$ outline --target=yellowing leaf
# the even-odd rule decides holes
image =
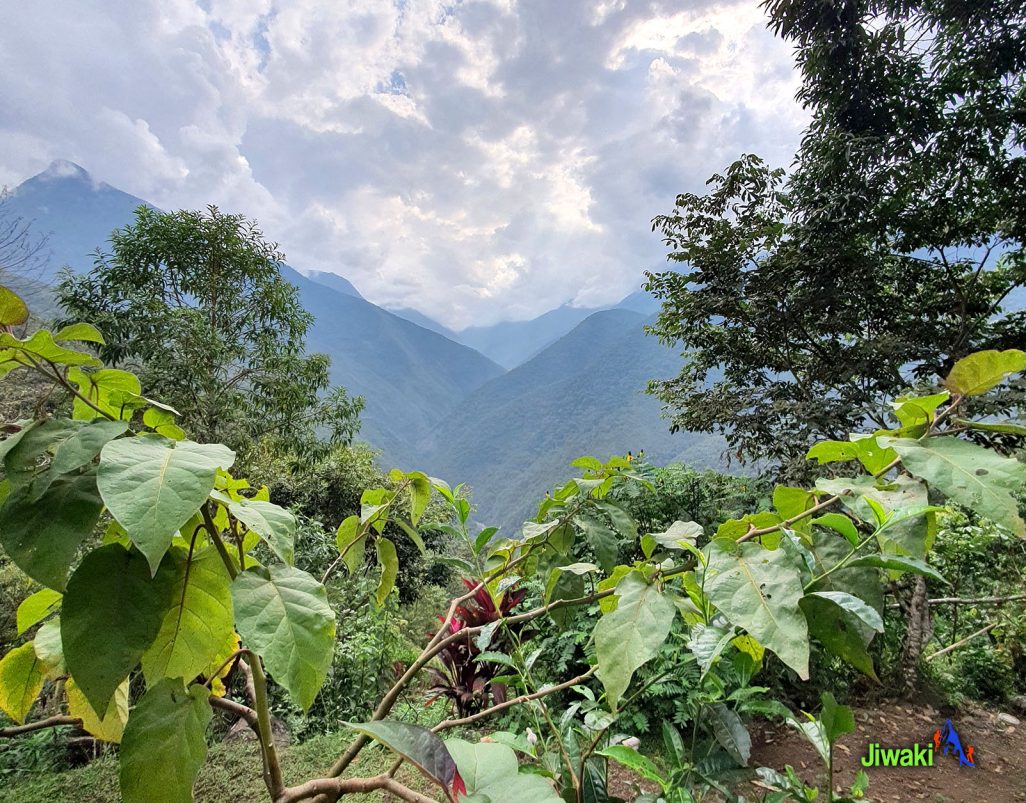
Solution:
[[[29,642],[9,652],[0,662],[0,709],[18,724],[23,724],[42,688],[45,675],[45,668],[42,661],[37,657],[33,644]]]
[[[980,395],[999,384],[1012,374],[1026,371],[1026,352],[1011,349],[1006,351],[988,350],[975,353],[956,362],[945,382],[946,386],[953,392],[968,396]]]
[[[82,728],[97,739],[113,743],[120,743],[129,714],[128,688],[129,684],[127,679],[117,688],[103,717],[99,717],[75,683],[70,677],[65,684],[65,692],[68,700],[69,714],[82,720]]]

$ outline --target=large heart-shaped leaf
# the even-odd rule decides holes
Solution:
[[[305,710],[311,705],[326,676],[334,654],[336,623],[324,586],[307,573],[289,566],[275,565],[268,567],[253,567],[239,574],[232,585],[236,626],[244,644],[259,654],[273,678],[288,691],[299,706]]]
[[[561,799],[549,781],[537,774],[520,772],[515,754],[511,748],[497,743],[474,744],[455,738],[444,741],[466,786],[467,795],[476,800],[487,800],[491,803],[560,803]]]
[[[808,679],[809,644],[807,623],[797,604],[804,594],[798,570],[783,550],[769,550],[755,543],[738,544],[730,539],[716,538],[707,547],[708,560],[704,590],[711,601],[732,623],[747,630],[763,645],[777,654],[782,661],[797,672],[802,679]]]
[[[291,566],[294,561],[294,541],[297,524],[295,516],[289,511],[268,501],[243,499],[239,501],[234,501],[229,504],[229,512],[250,530],[258,534],[279,559]]]
[[[102,510],[102,504],[97,490],[95,474],[91,470],[87,473],[65,475],[56,479],[42,496],[33,500],[32,486],[25,486],[12,492],[0,509],[0,541],[11,558],[25,573],[38,582],[57,591],[64,590],[70,567],[85,539],[90,536]]]
[[[857,597],[841,592],[819,592],[806,595],[799,603],[806,616],[810,632],[832,653],[843,659],[875,681],[879,682],[872,660],[866,649],[873,632],[881,632],[883,628],[882,621],[876,610]]]
[[[608,702],[614,712],[635,671],[654,657],[668,636],[676,611],[674,604],[654,585],[649,585],[638,572],[630,572],[616,586],[617,608],[602,617],[593,630],[599,667],[596,674],[605,686]]]
[[[1019,514],[1016,501],[1009,491],[1017,489],[1026,481],[1026,467],[1013,458],[1006,458],[975,444],[952,437],[934,437],[924,441],[898,438],[888,439],[888,444],[898,452],[905,468],[945,494],[951,499],[1004,526],[1020,537],[1026,537],[1026,526]]]
[[[106,711],[110,700],[116,689],[135,667],[160,630],[162,621],[173,600],[175,571],[170,563],[163,565],[152,578],[146,560],[142,555],[116,543],[101,547],[88,554],[70,578],[62,607],[61,633],[65,659],[69,671],[95,711]]]
[[[221,444],[201,444],[190,441],[176,441],[155,435],[143,435],[109,442],[102,450],[97,486],[105,504],[149,562],[151,571],[155,572],[174,535],[203,505],[213,487],[217,468],[229,468],[235,460],[234,452]]]
[[[232,599],[229,579],[225,566],[215,549],[209,548],[189,558],[185,550],[173,547],[165,559],[174,575],[172,605],[165,614],[159,633],[141,658],[143,671],[148,683],[152,685],[164,677],[181,678],[188,682],[207,669],[219,651],[232,635],[233,629]]]
[[[122,740],[120,760],[120,785],[124,803],[193,803],[192,787],[207,754],[205,732],[212,716],[208,690],[198,684],[187,690],[180,679],[165,679],[145,693],[130,714]]]

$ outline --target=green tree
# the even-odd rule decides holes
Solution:
[[[803,82],[798,98],[812,115],[790,176],[747,154],[711,180],[708,194],[681,194],[672,213],[654,219],[678,270],[649,274],[648,288],[664,301],[654,334],[685,351],[686,363],[678,377],[653,383],[653,389],[673,413],[673,428],[725,433],[735,457],[779,462],[790,473],[802,472],[801,455],[817,437],[835,438],[868,420],[884,427],[886,410],[878,402],[916,386],[936,383],[960,357],[979,349],[1022,347],[1026,342],[1026,314],[1008,309],[1008,294],[1026,282],[1026,206],[1022,202],[1026,165],[1022,150],[1026,128],[1026,13],[1020,3],[998,1],[968,4],[898,3],[861,0],[773,0],[767,4],[771,27],[795,45]],[[1020,381],[989,402],[996,413],[1019,406],[1025,387]]]
[[[357,429],[362,399],[350,399],[343,388],[329,389],[328,357],[304,353],[305,337],[313,317],[300,307],[297,290],[279,274],[284,257],[250,220],[217,210],[162,212],[144,206],[137,209],[134,223],[112,233],[109,253],[97,252],[93,270],[81,276],[65,273],[56,292],[67,319],[95,321],[107,339],[100,356],[109,364],[137,369],[143,384],[178,409],[186,426],[204,440],[224,442],[244,454],[256,440],[267,435],[301,450],[313,448],[319,433],[329,433],[332,442],[349,441]]]

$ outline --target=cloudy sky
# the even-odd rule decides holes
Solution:
[[[290,0],[93,0],[86,2],[4,3],[0,50],[0,183],[13,186],[59,158],[74,160],[100,179],[165,208],[217,205],[255,217],[299,269],[326,269],[345,275],[375,304],[414,307],[454,328],[531,317],[566,302],[585,307],[608,303],[638,288],[643,270],[663,264],[664,250],[648,221],[669,209],[677,192],[699,190],[708,176],[748,150],[786,167],[805,119],[793,99],[797,85],[790,48],[770,35],[756,0]]]

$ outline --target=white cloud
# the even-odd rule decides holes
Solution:
[[[14,183],[61,157],[79,162],[98,178],[166,207],[215,204],[256,217],[298,267],[336,270],[375,302],[416,308],[454,327],[538,314],[562,303],[600,304],[636,289],[642,270],[662,263],[662,246],[649,229],[650,217],[669,209],[678,191],[700,190],[706,177],[746,150],[787,165],[804,118],[792,99],[796,85],[788,46],[767,33],[757,2],[672,2],[511,0],[448,2],[429,0],[290,0],[130,0],[78,2],[73,15],[57,0],[43,0],[8,10],[0,35],[0,70],[4,102],[0,107],[0,181]]]

